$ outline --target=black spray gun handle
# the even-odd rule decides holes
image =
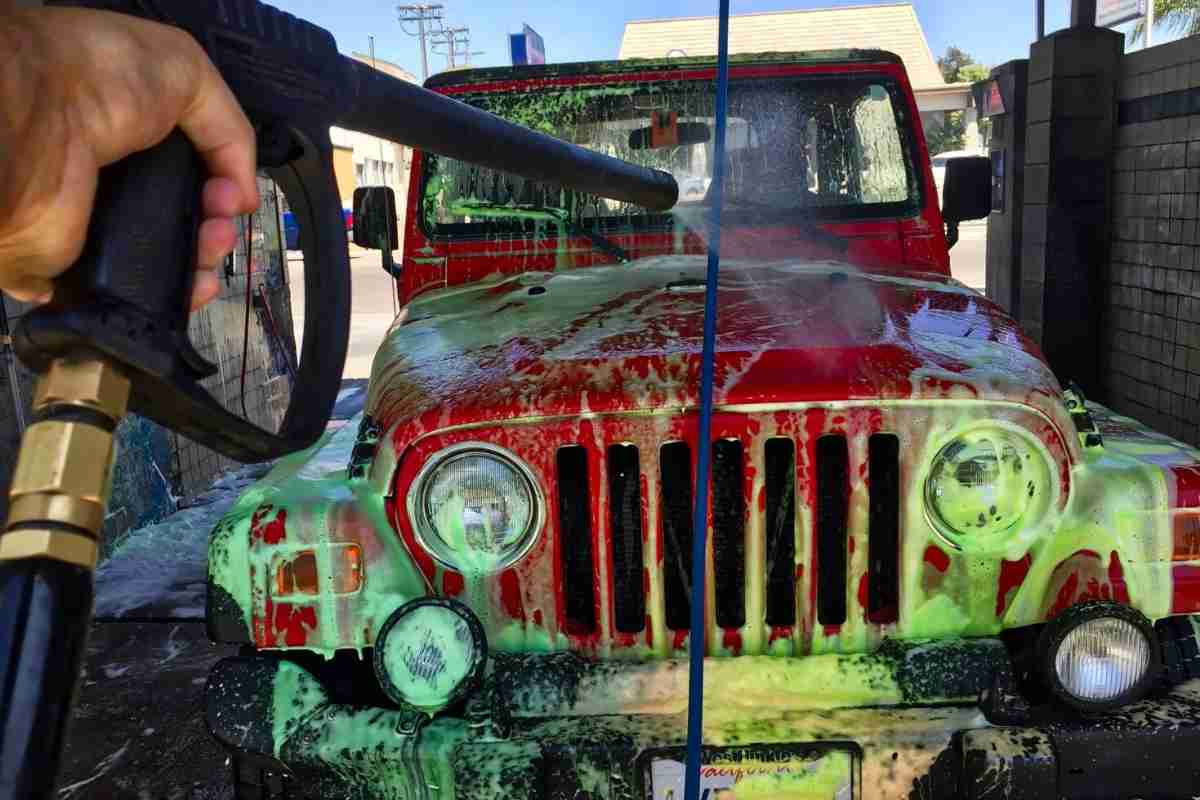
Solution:
[[[14,340],[20,357],[37,370],[54,357],[82,348],[98,351],[124,367],[134,385],[129,409],[241,461],[264,460],[303,448],[320,437],[336,399],[348,341],[350,306],[349,259],[339,197],[333,170],[329,126],[338,124],[442,155],[656,209],[671,208],[679,192],[671,174],[630,164],[524,128],[339,55],[332,35],[318,27],[254,0],[50,0],[51,4],[93,7],[150,18],[186,29],[205,48],[258,131],[259,165],[281,186],[298,220],[305,267],[305,327],[297,383],[304,390],[294,394],[278,434],[266,431],[225,410],[198,383],[216,370],[194,350],[186,333],[200,189],[204,175],[187,142],[177,133],[156,148],[105,169],[85,255],[57,284],[54,304],[26,317]]]
[[[347,347],[350,307],[350,274],[342,207],[334,177],[329,129],[337,115],[341,58],[329,33],[269,7],[253,2],[206,3],[193,0],[115,0],[108,2],[54,2],[58,5],[83,5],[145,16],[184,27],[206,48],[256,126],[260,164],[287,194],[300,225],[305,265],[306,319],[296,392],[278,433],[267,431],[226,410],[199,383],[217,370],[194,349],[188,335],[189,301],[193,282],[201,188],[206,176],[194,148],[178,130],[158,146],[103,169],[83,257],[56,282],[54,302],[26,316],[15,335],[15,346],[23,361],[39,371],[53,358],[84,349],[99,353],[121,366],[132,382],[130,409],[240,461],[266,460],[308,446],[322,434],[338,391]]]

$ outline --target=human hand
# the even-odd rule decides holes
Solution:
[[[200,46],[186,33],[173,27],[109,12],[58,7],[0,13],[0,52],[7,53],[5,70],[0,71],[0,288],[19,300],[44,302],[52,295],[52,279],[73,264],[82,250],[95,197],[99,169],[160,142],[178,126],[194,144],[211,176],[202,190],[203,221],[199,228],[196,278],[192,299],[193,309],[209,301],[220,291],[215,269],[236,244],[234,218],[258,207],[254,133],[240,106]]]

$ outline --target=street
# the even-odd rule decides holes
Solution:
[[[352,296],[350,340],[343,378],[369,378],[373,357],[396,313],[393,279],[382,269],[381,252],[366,250],[351,245]],[[304,308],[304,267],[302,255],[297,251],[288,251],[289,275],[297,348],[301,348],[305,315]]]
[[[986,222],[969,222],[960,224],[960,237],[956,245],[950,250],[951,270],[953,277],[970,287],[982,292],[985,287],[986,265],[985,267],[987,227]]]

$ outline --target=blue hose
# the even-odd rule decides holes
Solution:
[[[712,202],[706,281],[698,436],[697,478],[693,516],[693,545],[691,557],[691,594],[690,613],[688,734],[684,800],[699,800],[703,712],[703,677],[706,648],[706,558],[708,493],[710,481],[711,437],[715,351],[716,315],[727,116],[729,0],[719,0],[718,59],[715,118],[714,155],[711,198]]]

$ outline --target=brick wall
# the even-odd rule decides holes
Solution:
[[[157,521],[193,496],[206,489],[217,475],[235,465],[206,448],[133,414],[117,428],[118,457],[114,470],[113,491],[104,533],[109,543],[124,530]],[[295,362],[289,282],[281,245],[278,208],[273,184],[263,178],[260,182],[261,206],[253,221],[251,289],[265,285],[268,302],[251,306],[245,380],[245,407],[251,420],[265,427],[276,429],[292,395],[287,361]],[[203,382],[206,389],[235,414],[242,415],[241,379],[247,278],[244,236],[228,268],[222,272],[221,297],[190,317],[190,335],[198,351],[218,366],[217,374]],[[10,389],[9,373],[0,359],[0,485],[7,489],[19,444],[18,424]],[[32,396],[33,377],[18,361],[18,388],[26,420]],[[29,307],[4,297],[10,323],[15,324]],[[7,491],[0,492],[0,518],[7,512]]]
[[[1118,115],[1113,163],[1111,245],[1103,308],[1102,372],[1106,399],[1114,408],[1192,444],[1200,444],[1200,232],[1200,38],[1192,37],[1124,56],[1118,89]]]

